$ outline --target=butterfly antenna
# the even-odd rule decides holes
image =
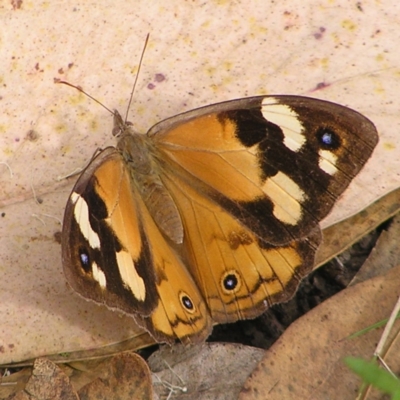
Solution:
[[[138,79],[144,56],[146,48],[148,43],[149,37],[149,32],[146,37],[145,41],[140,58],[139,62],[138,69],[134,83],[132,89],[125,117],[125,124],[127,121],[128,115],[130,107],[132,102],[133,96]]]
[[[82,89],[82,87],[74,85],[66,81],[61,80],[55,77],[54,82],[58,84],[63,84],[71,87],[86,95],[88,97],[97,103],[113,115],[115,115],[115,112],[110,109],[98,100]],[[143,49],[141,55],[139,63],[138,69],[134,83],[131,93],[127,109],[125,117],[125,123],[126,123],[129,110],[133,97],[134,92],[138,79],[139,74],[141,67],[144,55],[148,42],[149,36],[149,32],[146,37]]]
[[[54,82],[58,84],[63,84],[71,87],[86,95],[88,97],[97,103],[112,114],[113,115],[115,114],[114,111],[113,111],[107,107],[102,103],[98,100],[86,92],[79,86],[74,85],[68,82],[56,78],[55,77]]]

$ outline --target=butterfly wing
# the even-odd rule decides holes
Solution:
[[[115,148],[107,148],[94,159],[78,180],[69,199],[64,218],[62,249],[64,272],[71,287],[83,296],[133,315],[138,323],[147,328],[157,340],[170,342],[177,338],[183,341],[201,340],[208,336],[211,329],[211,320],[203,299],[191,276],[174,250],[167,243],[154,222],[130,178],[130,172],[121,155]]]
[[[214,321],[228,322],[257,316],[271,304],[289,299],[293,294],[301,278],[312,269],[315,251],[320,241],[319,222],[331,209],[335,201],[366,162],[377,142],[376,129],[370,121],[356,112],[332,103],[300,97],[279,96],[242,99],[206,107],[183,114],[155,126],[148,133],[156,143],[161,178],[175,200],[183,221],[185,235],[184,244],[190,270],[206,300]]]
[[[305,237],[328,214],[336,200],[369,158],[378,140],[376,129],[369,120],[357,112],[336,104],[314,99],[295,96],[275,96],[241,99],[206,107],[183,114],[155,126],[149,132],[157,144],[166,174],[178,174],[201,193],[220,205],[264,241],[276,245],[286,244],[295,239]]]

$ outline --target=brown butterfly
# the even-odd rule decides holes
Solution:
[[[260,96],[234,100],[204,107],[180,114],[156,124],[144,135],[134,132],[131,125],[123,121],[118,112],[114,113],[114,135],[119,137],[117,147],[108,147],[94,158],[78,179],[67,203],[63,224],[62,251],[64,271],[70,285],[83,296],[129,314],[158,341],[172,342],[176,339],[186,342],[198,342],[207,338],[214,324],[256,317],[274,303],[286,301],[293,295],[301,279],[312,270],[315,252],[321,241],[319,222],[329,213],[335,202],[369,158],[379,138],[373,123],[357,112],[333,103],[299,96]]]

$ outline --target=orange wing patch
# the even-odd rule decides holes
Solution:
[[[265,194],[260,190],[261,182],[260,173],[256,151],[256,147],[245,148],[235,135],[236,125],[228,120],[221,120],[216,113],[194,119],[175,127],[165,135],[155,136],[166,156],[175,162],[182,168],[201,181],[212,187],[225,196],[238,201],[247,201]]]

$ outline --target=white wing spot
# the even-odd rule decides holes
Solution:
[[[104,273],[98,266],[94,261],[92,264],[92,273],[93,277],[99,284],[101,288],[105,289],[106,287],[106,278]]]
[[[70,199],[74,205],[74,215],[75,219],[78,224],[80,230],[85,239],[89,242],[90,247],[94,249],[100,249],[100,239],[96,232],[92,228],[90,224],[89,217],[89,211],[88,206],[85,200],[77,193],[73,192],[71,195]]]
[[[129,252],[123,251],[119,251],[116,255],[119,271],[125,287],[129,289],[138,300],[143,301],[145,300],[146,292],[145,284],[143,279],[139,276],[136,270],[135,265],[131,256]]]
[[[302,203],[306,200],[306,195],[304,192],[292,179],[282,172],[278,172],[276,175],[267,179],[262,187],[263,192],[270,198],[274,206],[273,213],[276,218],[282,222],[291,225],[296,225],[302,216]]]
[[[306,141],[306,137],[303,133],[304,128],[300,121],[296,112],[288,106],[280,103],[280,100],[273,97],[263,99],[261,111],[265,119],[277,125],[282,129],[284,136],[284,145],[294,152],[298,152],[302,147]]]
[[[337,156],[333,153],[331,151],[325,150],[320,150],[319,153],[319,167],[324,171],[327,173],[332,176],[336,174],[337,172],[336,164],[337,160]]]

